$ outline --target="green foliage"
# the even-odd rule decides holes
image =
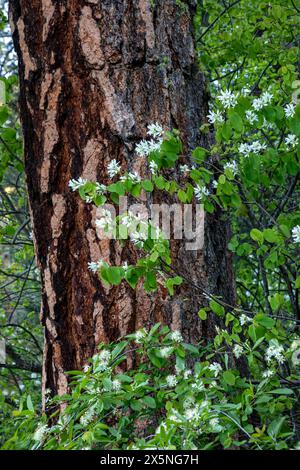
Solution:
[[[14,435],[3,445],[3,449],[62,450],[95,449],[225,449],[229,448],[262,449],[286,449],[293,446],[293,424],[290,413],[296,399],[297,383],[294,379],[294,367],[291,356],[295,347],[286,336],[279,321],[275,324],[255,319],[249,322],[254,328],[263,323],[260,341],[254,340],[236,317],[226,318],[231,325],[231,331],[218,329],[214,342],[208,348],[201,344],[194,346],[184,343],[179,332],[170,330],[157,324],[148,332],[143,329],[109,346],[99,345],[99,351],[89,362],[82,371],[70,371],[72,393],[52,399],[47,399],[47,417],[36,412],[30,396],[23,400],[18,411],[13,412],[17,424]],[[291,367],[290,376],[283,381],[277,373],[282,362]],[[133,353],[138,360],[138,366],[126,372],[126,361]],[[244,373],[240,373],[242,362]]]

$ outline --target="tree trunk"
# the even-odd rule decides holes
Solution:
[[[147,124],[157,121],[167,128],[180,129],[187,154],[198,145],[207,146],[212,137],[200,133],[199,128],[206,120],[208,98],[203,74],[198,70],[193,41],[192,25],[197,1],[181,2],[173,0],[52,0],[10,0],[10,10],[14,41],[19,60],[21,116],[25,143],[25,163],[37,261],[41,272],[43,292],[41,319],[45,329],[44,374],[44,387],[61,394],[67,391],[66,371],[81,367],[94,354],[98,343],[112,341],[139,328],[160,321],[182,331],[186,340],[194,342],[211,333],[212,322],[201,324],[196,312],[206,301],[200,293],[185,283],[171,300],[163,287],[156,294],[148,294],[141,288],[134,290],[124,283],[117,287],[104,288],[97,277],[87,269],[88,262],[103,259],[113,264],[134,263],[138,255],[129,242],[123,247],[116,241],[98,240],[95,231],[95,210],[67,187],[69,180],[80,177],[109,184],[105,166],[114,158],[121,162],[122,168],[144,172],[143,161],[134,156],[134,147],[145,135]],[[220,212],[205,218],[205,245],[203,251],[185,252],[181,241],[171,242],[175,267],[181,270],[193,283],[205,285],[208,292],[224,296],[227,301],[234,302],[231,260],[226,250],[229,231],[227,223],[222,221]]]

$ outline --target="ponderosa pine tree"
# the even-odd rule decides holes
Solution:
[[[10,0],[10,11],[13,36],[19,62],[20,90],[20,108],[25,144],[25,163],[37,262],[41,273],[43,292],[41,316],[45,331],[44,370],[44,387],[62,395],[67,389],[66,371],[80,368],[95,351],[98,343],[112,341],[143,326],[149,326],[160,321],[180,330],[187,341],[196,342],[202,337],[209,337],[213,324],[208,322],[203,327],[196,311],[207,301],[192,284],[205,286],[208,292],[221,296],[230,303],[235,302],[231,260],[227,250],[229,227],[219,211],[206,216],[204,250],[186,252],[181,241],[171,241],[171,247],[175,267],[192,282],[181,285],[172,298],[162,285],[157,292],[149,294],[140,286],[135,290],[124,282],[119,286],[105,288],[95,274],[88,270],[88,262],[102,259],[113,264],[134,263],[139,255],[130,242],[123,246],[117,241],[97,240],[95,228],[95,208],[85,203],[68,187],[69,179],[81,177],[88,180],[109,183],[106,167],[113,158],[122,164],[122,170],[134,169],[142,174],[146,171],[144,161],[135,155],[135,144],[145,137],[147,125],[157,121],[167,129],[179,129],[184,145],[184,156],[189,159],[190,151],[199,145],[206,147],[212,142],[212,134],[200,132],[201,125],[205,123],[208,110],[208,97],[204,75],[198,68],[193,39],[193,20],[197,1],[151,0]],[[154,194],[154,200],[160,201],[162,195]]]

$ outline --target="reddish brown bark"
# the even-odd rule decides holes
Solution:
[[[114,158],[121,162],[123,170],[135,168],[144,173],[145,168],[134,155],[135,144],[144,137],[147,124],[157,121],[167,127],[181,129],[186,152],[198,145],[207,146],[209,138],[198,131],[207,113],[207,98],[205,80],[196,63],[192,29],[196,1],[185,2],[186,9],[174,0],[156,0],[151,8],[150,0],[59,0],[10,0],[11,18],[14,40],[19,59],[19,69],[21,89],[20,104],[25,143],[25,161],[37,259],[41,272],[43,289],[42,322],[45,328],[44,386],[62,394],[67,388],[65,371],[78,368],[94,353],[99,341],[111,341],[144,325],[148,326],[160,320],[182,331],[187,340],[196,341],[202,336],[208,336],[210,326],[202,326],[196,313],[204,301],[196,290],[184,285],[172,300],[162,288],[157,294],[146,294],[141,287],[135,291],[124,283],[106,290],[87,268],[88,262],[103,259],[113,264],[134,263],[137,255],[129,243],[122,247],[115,241],[98,241],[95,233],[93,209],[68,189],[69,179],[81,177],[108,183],[106,168],[109,161]],[[228,227],[219,214],[206,218],[205,247],[201,252],[185,252],[180,241],[172,244],[176,266],[196,283],[203,282],[209,292],[223,295],[231,302],[234,294],[230,259],[226,251]]]

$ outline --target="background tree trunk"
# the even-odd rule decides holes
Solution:
[[[186,155],[198,145],[207,146],[211,137],[200,133],[199,126],[205,122],[208,98],[203,74],[198,70],[194,50],[192,26],[197,1],[179,2],[172,0],[89,0],[10,0],[11,21],[15,46],[18,54],[21,91],[20,104],[25,144],[25,162],[37,261],[41,272],[43,289],[42,322],[45,328],[44,387],[61,394],[67,391],[66,371],[81,367],[95,352],[96,345],[102,341],[110,341],[141,327],[161,321],[182,332],[186,340],[195,342],[202,336],[210,337],[212,322],[201,324],[197,312],[205,301],[194,288],[192,298],[186,301],[191,286],[183,285],[171,300],[162,287],[156,294],[147,294],[140,288],[135,291],[124,283],[120,286],[105,289],[96,276],[87,269],[88,262],[103,259],[113,264],[135,263],[137,254],[130,243],[123,247],[116,241],[98,241],[95,232],[95,211],[68,188],[69,179],[81,177],[108,183],[106,165],[114,158],[121,162],[123,170],[138,170],[142,175],[146,171],[144,162],[134,156],[134,147],[145,135],[147,124],[157,121],[168,128],[177,128],[182,132]],[[231,261],[226,249],[229,231],[227,223],[221,220],[221,213],[206,217],[205,248],[200,252],[185,252],[181,242],[172,242],[174,264],[194,282],[204,284],[209,292],[222,295],[230,302],[234,301]]]

